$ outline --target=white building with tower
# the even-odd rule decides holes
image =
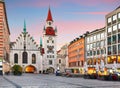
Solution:
[[[51,73],[55,73],[54,72],[56,69],[55,64],[55,60],[57,55],[55,54],[57,54],[56,51],[56,47],[57,45],[56,44],[57,30],[56,28],[53,28],[53,21],[51,11],[49,7],[48,14],[46,21],[46,24],[43,30],[43,46],[45,55],[44,53],[43,58],[43,70],[46,70]]]

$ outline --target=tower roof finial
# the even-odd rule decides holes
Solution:
[[[46,21],[53,21],[51,12],[50,7],[49,5],[48,15]]]
[[[23,30],[26,34],[26,23],[24,19],[24,28]]]

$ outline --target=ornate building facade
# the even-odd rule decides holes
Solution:
[[[24,27],[23,31],[18,37],[14,43],[12,43],[11,47],[10,58],[10,62],[11,66],[15,65],[16,64],[20,65],[23,69],[23,72],[28,72],[30,73],[37,72],[37,73],[42,70],[42,60],[39,47],[36,43],[35,41],[26,30],[26,24],[24,21]]]
[[[48,14],[46,21],[46,25],[43,30],[43,46],[45,54],[44,53],[43,60],[43,68],[44,70],[48,70],[49,72],[54,73],[55,69],[56,69],[55,66],[55,60],[57,55],[55,54],[57,54],[56,51],[56,45],[57,47],[56,43],[57,29],[55,28],[54,30],[53,25],[53,21],[51,11],[49,7]]]

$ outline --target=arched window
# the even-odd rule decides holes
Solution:
[[[22,61],[23,63],[27,63],[28,59],[27,61],[28,58],[28,56],[27,52],[23,52],[22,57]]]
[[[14,63],[18,63],[18,54],[16,52],[14,55]]]
[[[34,54],[32,54],[32,64],[36,64],[36,55]]]

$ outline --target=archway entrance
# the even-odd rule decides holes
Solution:
[[[49,67],[47,70],[48,73],[54,73],[54,71],[55,71],[53,67]]]
[[[28,73],[33,73],[37,70],[36,69],[33,65],[28,65],[27,67],[26,65],[25,72]]]

